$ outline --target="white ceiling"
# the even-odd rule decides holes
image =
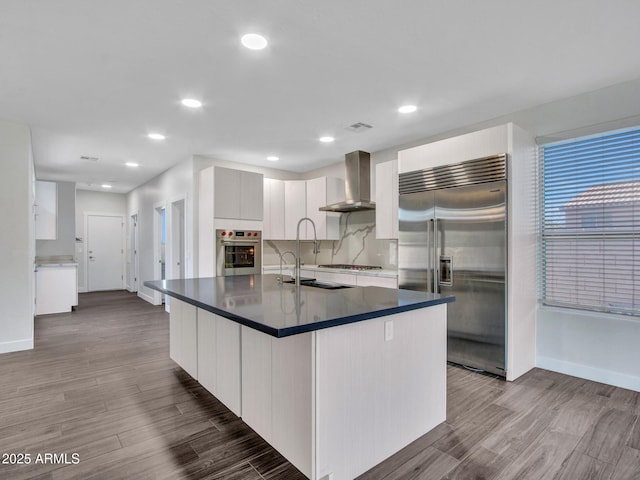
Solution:
[[[360,149],[373,152],[505,114],[640,77],[640,27],[640,2],[616,0],[477,1],[377,0],[103,0],[1,0],[0,5],[0,118],[31,125],[37,178],[78,182],[79,188],[111,181],[116,192],[126,192],[193,154],[301,172],[340,161],[345,152]],[[240,45],[240,36],[251,31],[266,35],[270,45],[263,51],[249,51]],[[178,102],[185,97],[200,98],[205,106],[199,111],[188,110]],[[345,128],[359,121],[375,127],[360,134]],[[397,106],[416,103],[418,112],[406,115],[397,113]],[[168,139],[158,142],[145,137],[150,131],[165,133]],[[335,135],[335,144],[320,144],[317,138],[323,135]],[[136,171],[123,166],[127,160],[142,164]],[[267,162],[266,155],[279,155],[280,162]],[[100,158],[96,163],[79,159],[82,155]]]

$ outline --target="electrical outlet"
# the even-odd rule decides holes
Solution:
[[[384,326],[384,331],[385,341],[389,341],[393,339],[394,332],[393,329],[393,322],[394,321],[390,320],[389,321],[385,321]]]

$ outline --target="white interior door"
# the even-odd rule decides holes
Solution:
[[[185,278],[185,203],[183,199],[178,201],[172,202],[171,207],[171,232],[169,244],[171,253],[170,260],[170,278]]]
[[[110,290],[123,289],[123,217],[119,216],[98,215],[90,214],[87,218],[87,281],[88,291]]]
[[[137,213],[130,216],[130,241],[129,250],[130,254],[129,263],[129,285],[132,292],[138,292],[138,255],[137,251],[138,249],[138,216]]]
[[[154,279],[166,280],[166,261],[167,221],[166,209],[164,203],[154,205],[154,264]],[[153,292],[155,305],[165,304],[165,310],[169,312],[169,297],[154,290]]]

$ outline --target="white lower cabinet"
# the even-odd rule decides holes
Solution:
[[[242,326],[242,416],[244,421],[277,450],[306,475],[311,478],[312,466],[311,458],[313,433],[312,390],[312,357],[309,353],[312,349],[312,332],[283,338],[276,338],[250,328]]]
[[[357,275],[357,286],[373,286],[380,287],[397,289],[398,287],[397,278],[389,277],[382,277],[367,275]]]
[[[198,382],[222,402],[235,414],[239,416],[242,414],[241,401],[240,334],[240,325],[223,317],[201,309],[197,309],[198,320],[197,335]]]
[[[78,305],[77,284],[77,266],[48,267],[38,267],[36,275],[36,315],[67,312],[71,311],[73,306]]]
[[[303,277],[307,277],[314,278],[319,281],[323,281],[339,283],[344,285],[361,286],[374,286],[388,288],[397,288],[397,278],[391,277],[383,277],[359,273],[329,272],[312,269],[301,269],[301,273]]]
[[[198,377],[198,366],[197,343],[198,329],[197,308],[185,302],[172,298],[171,302],[170,323],[170,357],[190,375],[197,380]]]
[[[336,272],[315,271],[315,278],[319,281],[324,281],[337,283],[345,285],[356,285],[357,280],[357,276],[353,274]]]

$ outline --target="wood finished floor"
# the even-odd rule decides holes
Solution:
[[[0,453],[54,453],[80,454],[79,465],[0,465],[0,479],[198,479],[297,480],[305,477],[168,358],[168,316],[161,307],[154,307],[126,292],[81,294],[79,309],[73,313],[37,317],[35,325],[35,350],[0,355]],[[429,479],[576,479],[640,479],[640,393],[536,369],[512,384],[449,366],[447,422],[364,474],[358,480]]]

